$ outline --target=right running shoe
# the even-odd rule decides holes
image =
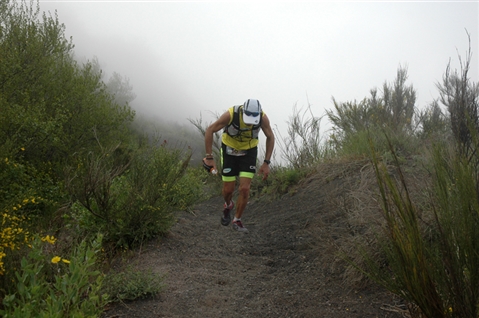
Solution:
[[[233,223],[233,228],[238,231],[241,232],[246,232],[244,233],[248,232],[247,228],[244,227],[241,221],[242,220],[234,220]]]
[[[234,203],[231,199],[231,201],[228,207],[226,204],[226,201],[224,205],[223,215],[221,219],[221,224],[224,226],[228,226],[231,221],[231,216],[230,214],[234,207]]]

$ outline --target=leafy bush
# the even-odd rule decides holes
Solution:
[[[95,147],[95,138],[101,138],[105,144],[116,143],[127,138],[127,125],[133,119],[134,113],[127,105],[118,105],[101,78],[101,71],[93,61],[80,66],[73,58],[73,44],[64,35],[65,26],[60,23],[57,16],[40,15],[39,3],[23,1],[3,1],[0,11],[2,30],[0,34],[0,88],[0,104],[2,111],[0,118],[0,140],[5,153],[15,156],[14,148],[24,147],[23,157],[37,168],[45,162],[51,162],[57,173],[61,173],[60,165],[73,153]]]
[[[89,244],[85,241],[75,248],[70,258],[64,258],[51,254],[51,249],[44,247],[45,243],[37,237],[33,242],[28,256],[24,257],[21,262],[21,268],[16,274],[15,280],[16,284],[15,289],[5,296],[3,300],[4,307],[0,312],[3,317],[16,317],[20,318],[39,317],[56,317],[60,318],[67,317],[96,317],[100,315],[106,300],[106,295],[100,294],[103,277],[99,271],[95,269],[96,255],[101,247],[101,237]],[[49,237],[46,241],[55,242]]]
[[[18,216],[27,216],[38,222],[48,221],[58,207],[58,202],[64,200],[64,193],[49,173],[34,167],[29,162],[21,159],[17,160],[6,157],[0,160],[0,211],[4,210],[8,210]]]
[[[73,58],[73,43],[64,36],[65,26],[59,22],[57,15],[41,14],[38,1],[17,1],[0,1],[0,141],[0,238],[0,298],[4,298],[3,314],[8,317],[29,316],[47,317],[94,316],[97,308],[104,301],[97,291],[100,281],[92,282],[102,275],[93,270],[95,244],[91,248],[85,243],[78,245],[78,237],[90,239],[99,232],[105,235],[103,242],[124,246],[131,246],[166,232],[174,221],[173,209],[185,209],[200,197],[201,184],[194,169],[188,169],[189,153],[168,150],[164,147],[140,147],[133,141],[137,136],[129,126],[135,115],[128,103],[135,97],[127,80],[115,73],[106,85],[97,60],[89,61],[81,65]],[[45,260],[50,250],[36,241],[27,257],[24,253],[31,241],[32,234],[56,230],[72,242],[70,250],[65,249],[65,254],[73,253],[68,264],[60,258],[54,258],[54,268],[47,266]],[[65,228],[57,216],[60,212],[65,214]],[[14,269],[20,267],[17,277]]]
[[[202,191],[203,184],[201,181],[201,175],[205,173],[203,167],[199,167],[195,168],[191,167],[187,167],[186,171],[182,177],[176,181],[171,189],[169,200],[169,204],[177,210],[186,210],[192,205],[196,203],[204,197]]]
[[[42,173],[27,163],[23,163],[9,158],[3,158],[0,161],[0,221],[2,226],[0,228],[0,276],[5,276],[0,278],[0,290],[5,290],[10,283],[10,279],[14,274],[10,265],[20,253],[21,249],[28,245],[33,234],[45,228],[58,206],[58,201],[61,197],[62,193],[52,180],[48,174]]]
[[[84,234],[98,231],[105,234],[105,241],[113,243],[117,246],[135,246],[144,241],[167,232],[174,221],[173,209],[184,209],[198,199],[201,193],[200,180],[187,170],[190,157],[189,153],[185,155],[179,150],[171,150],[163,146],[145,146],[132,154],[131,162],[118,164],[112,151],[105,150],[102,154],[97,155],[90,153],[83,164],[81,157],[76,168],[70,167],[67,186],[74,200],[70,216],[80,227],[80,231]]]

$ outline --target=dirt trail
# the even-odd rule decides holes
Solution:
[[[398,299],[378,287],[356,288],[344,278],[344,263],[338,262],[337,249],[334,244],[335,232],[344,232],[348,230],[344,215],[327,204],[327,197],[333,193],[326,188],[308,186],[294,194],[269,203],[266,199],[251,201],[248,205],[243,217],[244,224],[250,230],[247,234],[235,232],[231,226],[225,227],[220,224],[222,201],[220,197],[213,198],[194,207],[194,213],[179,212],[178,221],[167,237],[149,244],[141,253],[141,266],[167,275],[165,282],[167,287],[161,294],[153,298],[117,305],[105,312],[104,318],[123,317],[347,317],[404,317],[398,308],[402,308]],[[330,186],[336,188],[342,185],[340,180]]]

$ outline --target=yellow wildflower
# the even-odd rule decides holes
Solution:
[[[56,240],[57,239],[53,236],[48,235],[41,239],[43,242],[47,242],[51,244],[54,244]]]
[[[54,256],[56,257],[53,257],[51,261],[53,264],[57,264],[61,259],[62,258],[58,256]]]
[[[70,261],[66,259],[62,259],[62,262],[68,264],[70,264]]]

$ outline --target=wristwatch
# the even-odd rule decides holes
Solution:
[[[265,159],[264,162],[265,163],[269,165],[271,162],[270,160]]]

